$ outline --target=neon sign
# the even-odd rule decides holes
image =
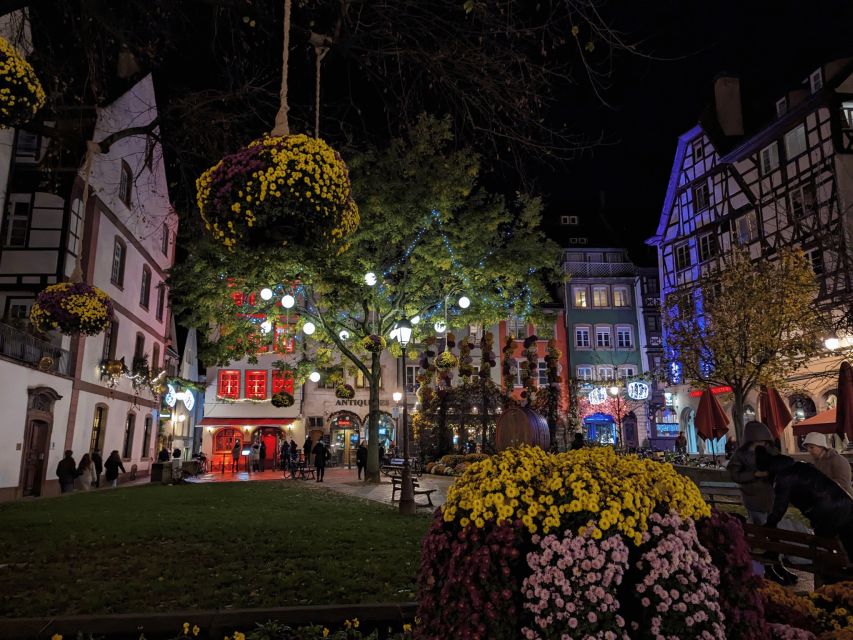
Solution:
[[[188,411],[192,411],[195,403],[195,399],[191,391],[187,390],[182,392],[177,392],[173,384],[168,384],[167,387],[168,390],[164,400],[168,407],[174,407],[179,399],[182,401]]]

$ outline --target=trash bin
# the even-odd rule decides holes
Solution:
[[[150,482],[163,482],[164,463],[156,462],[151,464]]]

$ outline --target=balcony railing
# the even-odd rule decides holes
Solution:
[[[565,273],[579,277],[594,277],[636,276],[636,269],[635,265],[631,263],[593,262],[586,262],[565,260],[564,263],[564,269]]]
[[[66,350],[34,337],[24,332],[5,324],[0,324],[0,354],[28,366],[69,376],[70,368],[70,353]]]

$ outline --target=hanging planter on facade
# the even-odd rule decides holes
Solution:
[[[381,353],[386,348],[387,344],[384,337],[372,334],[364,337],[361,342],[361,344],[369,353]]]
[[[272,396],[271,400],[271,404],[275,407],[280,408],[284,408],[289,407],[293,405],[295,401],[293,395],[287,392],[278,392]]]
[[[440,371],[447,371],[454,368],[458,365],[458,360],[455,355],[448,351],[444,351],[435,358],[435,367]]]
[[[278,248],[283,247],[327,248],[339,253],[347,247],[348,238],[358,227],[360,221],[358,209],[351,196],[351,187],[347,167],[338,153],[322,140],[299,134],[282,136],[266,136],[227,156],[202,174],[197,181],[197,203],[208,232],[230,250],[243,246]]]
[[[26,123],[31,120],[44,104],[45,100],[45,93],[32,67],[20,54],[11,43],[0,37],[0,127],[10,127]]]
[[[336,387],[335,394],[336,398],[345,399],[351,399],[355,397],[355,390],[352,386],[348,384],[340,384]]]
[[[55,330],[67,335],[81,334],[91,336],[100,334],[109,327],[114,318],[113,304],[108,295],[100,289],[84,283],[63,282],[49,286],[38,294],[30,314],[30,320],[37,329],[44,332]]]

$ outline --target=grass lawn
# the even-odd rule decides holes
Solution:
[[[11,617],[235,608],[415,600],[415,578],[420,558],[420,541],[430,522],[429,516],[403,517],[389,507],[285,482],[247,482],[168,486],[147,486],[0,505],[0,616]]]

